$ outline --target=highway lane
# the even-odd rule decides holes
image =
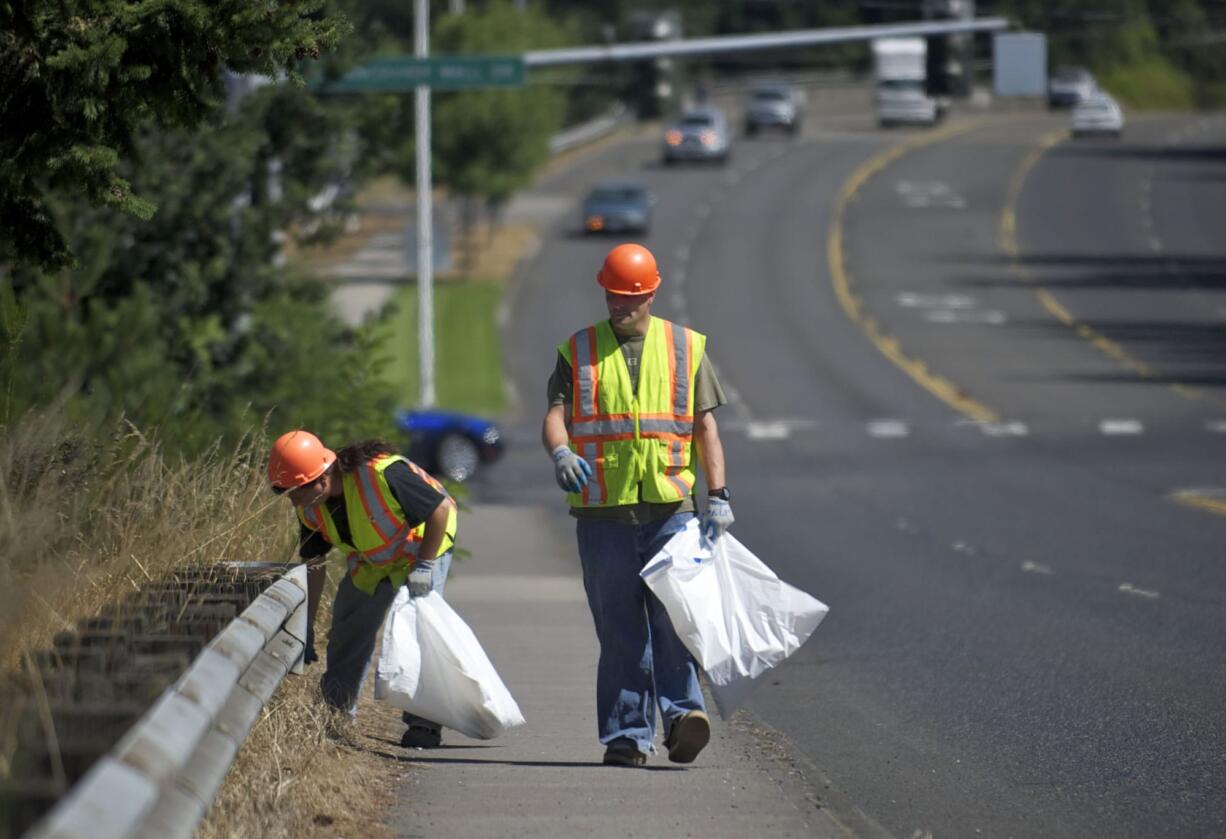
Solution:
[[[1043,208],[1042,221],[1020,229],[1023,261],[1077,319],[1123,349],[1158,380],[1182,384],[1179,393],[1198,410],[1214,409],[1226,414],[1226,384],[1221,361],[1226,344],[1226,272],[1222,243],[1226,235],[1226,195],[1221,186],[1226,167],[1222,143],[1226,136],[1226,121],[1217,116],[1194,119],[1152,118],[1136,122],[1122,142],[1067,142],[1052,149],[1034,170],[1021,195],[1025,216],[1035,217],[1038,203],[1059,183],[1063,201]],[[1131,369],[1115,377],[1128,381]]]
[[[1011,281],[993,250],[995,221],[1008,191],[1009,173],[1051,124],[1042,120],[966,134],[913,152],[869,182],[848,216],[848,261],[871,311],[907,350],[984,400],[1030,422],[1030,437],[996,439],[990,447],[944,441],[917,458],[918,436],[871,480],[864,473],[870,462],[859,458],[846,478],[878,515],[878,522],[914,536],[912,550],[882,544],[874,569],[890,568],[889,590],[909,594],[940,627],[871,611],[902,626],[905,655],[841,662],[826,675],[865,680],[883,693],[903,691],[914,722],[900,726],[911,737],[930,735],[936,742],[895,753],[904,738],[889,738],[876,758],[877,767],[897,765],[899,753],[956,781],[921,787],[905,805],[896,804],[898,788],[910,789],[908,768],[874,778],[871,764],[854,783],[858,800],[895,830],[937,827],[940,834],[969,835],[973,824],[991,825],[985,832],[1024,835],[1171,832],[1197,836],[1219,825],[1222,789],[1206,772],[1221,763],[1223,740],[1215,725],[1225,662],[1216,645],[1222,623],[1221,522],[1170,508],[1161,498],[1173,480],[1220,479],[1221,441],[1205,434],[1179,398],[1163,383],[1119,379],[1055,388],[1048,370],[1117,363],[1049,317],[1046,326],[1028,283]],[[815,755],[831,750],[859,766],[866,750],[843,730],[859,730],[865,693],[832,684],[822,698],[852,716],[824,729],[786,728]],[[1126,409],[1170,420],[1175,430],[1138,439],[1097,437],[1089,420]],[[781,551],[808,532],[823,532],[863,552],[882,534],[846,534],[853,515],[840,497],[834,526],[774,535]],[[900,295],[975,298],[947,307],[956,313],[1001,312],[1003,320],[928,320],[923,307],[900,305]],[[1023,231],[1040,225],[1070,187],[1068,172],[1018,224]],[[782,691],[763,711],[786,721],[802,697]],[[1109,168],[1096,188],[1108,218],[1113,202]],[[866,624],[848,633],[858,640],[882,638]],[[1067,219],[1053,229],[1078,245]],[[1144,600],[1161,608],[1138,612],[1127,600]],[[907,820],[942,812],[948,821]],[[888,249],[882,246],[882,228],[893,230]],[[927,205],[907,200],[920,192],[931,200]],[[951,634],[960,643],[942,651]],[[959,739],[954,750],[941,734]]]
[[[831,603],[832,613],[814,640],[750,702],[751,712],[791,737],[827,781],[830,805],[866,832],[958,836],[1211,835],[1221,829],[1224,740],[1218,724],[1226,670],[1220,642],[1225,582],[1218,566],[1225,521],[1164,500],[1172,486],[1219,477],[1223,440],[1189,426],[1194,417],[1166,384],[1124,381],[1115,361],[1054,319],[1000,247],[1000,221],[1013,176],[1037,141],[1059,125],[1039,116],[1013,119],[914,150],[872,177],[846,209],[846,266],[867,306],[902,346],[1027,428],[1026,436],[984,434],[889,361],[844,314],[832,289],[825,244],[839,188],[872,154],[918,135],[874,132],[853,117],[829,132],[811,123],[805,140],[741,143],[731,169],[659,170],[653,140],[612,149],[545,190],[576,201],[583,182],[612,173],[639,172],[659,193],[658,224],[647,242],[662,259],[665,281],[657,313],[688,321],[711,336],[711,354],[738,400],[722,413],[739,536],[787,578]],[[509,458],[485,492],[558,504],[543,457],[531,442],[555,343],[603,313],[592,274],[611,241],[572,235],[572,218],[562,217],[513,293],[506,341],[512,374],[523,397],[518,434],[526,450]],[[1077,180],[1065,172],[1033,194],[1029,177],[1018,191],[1019,250],[1023,261],[1049,214],[1052,190],[1076,190]],[[1194,238],[1177,252],[1218,258],[1161,197],[1178,186],[1154,174],[1154,221]],[[1097,419],[1134,413],[1163,426],[1138,436],[1100,434]],[[1148,134],[1127,138],[1143,161]],[[958,295],[974,298],[967,306],[933,299]],[[1029,175],[1049,178],[1045,155]],[[1067,369],[1099,374],[1068,382]],[[1061,218],[1056,232],[1077,229]],[[1096,190],[1113,207],[1111,189]]]

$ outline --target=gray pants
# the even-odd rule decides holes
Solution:
[[[379,632],[387,612],[397,592],[387,579],[381,581],[371,596],[355,588],[348,574],[339,585],[333,604],[333,613],[326,654],[326,670],[321,679],[322,696],[330,706],[346,711],[351,717],[356,715],[357,699],[368,671]],[[436,559],[434,571],[434,589],[442,595],[452,560],[452,552],[448,551]],[[405,722],[435,725],[428,721],[405,714]]]

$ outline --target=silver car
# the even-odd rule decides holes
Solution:
[[[765,128],[781,128],[792,134],[798,133],[801,123],[801,94],[792,86],[785,83],[759,83],[752,89],[746,106],[745,125],[746,134],[752,135]]]
[[[682,161],[710,161],[722,163],[727,162],[731,149],[727,121],[722,111],[714,106],[704,106],[685,111],[677,121],[665,130],[663,146],[663,160],[666,165]]]
[[[1093,135],[1109,135],[1117,138],[1122,136],[1124,125],[1124,116],[1121,108],[1115,99],[1103,91],[1098,91],[1094,95],[1075,106],[1071,116],[1071,132],[1074,137]]]
[[[1048,103],[1050,108],[1074,107],[1093,96],[1097,89],[1097,84],[1091,73],[1084,67],[1066,66],[1058,68],[1049,81],[1048,90]]]

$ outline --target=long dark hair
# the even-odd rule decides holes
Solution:
[[[338,450],[336,466],[340,474],[348,474],[364,466],[375,457],[386,454],[398,454],[397,448],[385,440],[374,438],[350,444]]]

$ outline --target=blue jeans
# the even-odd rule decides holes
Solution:
[[[381,581],[370,596],[355,587],[347,573],[339,585],[333,604],[333,613],[326,654],[326,670],[320,681],[324,699],[331,706],[345,711],[355,717],[358,696],[366,676],[379,632],[387,612],[397,593],[388,580]],[[434,571],[435,589],[442,595],[452,559],[452,552],[448,551],[436,559]],[[418,720],[406,714],[406,723]]]
[[[645,524],[595,519],[579,519],[576,527],[585,588],[600,646],[597,682],[598,737],[604,745],[619,739],[633,740],[641,752],[650,751],[654,739],[657,704],[662,718],[666,738],[675,719],[692,710],[705,710],[696,664],[674,630],[663,606],[640,579],[639,571],[695,514],[688,512]]]

